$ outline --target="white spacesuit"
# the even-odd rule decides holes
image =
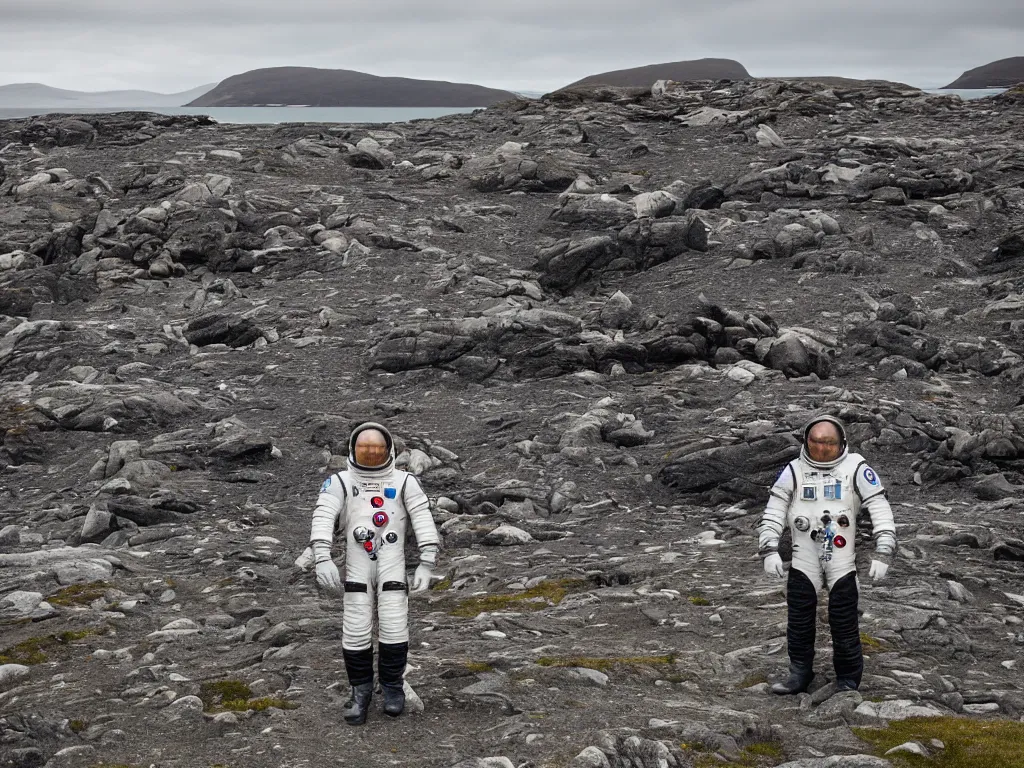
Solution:
[[[310,538],[319,583],[327,589],[344,589],[343,654],[353,695],[347,705],[346,721],[356,725],[365,721],[373,686],[372,626],[375,603],[379,622],[378,671],[383,692],[385,713],[398,716],[404,707],[403,677],[408,651],[408,590],[404,549],[407,527],[411,524],[421,556],[412,584],[414,593],[428,588],[440,541],[429,507],[428,500],[414,475],[394,468],[394,445],[390,433],[383,426],[368,421],[354,429],[349,441],[348,470],[333,475],[323,482],[313,515]],[[345,542],[345,576],[343,584],[331,557],[331,546],[337,533]],[[382,439],[378,455],[373,462],[364,458],[367,439]]]
[[[767,574],[784,576],[777,545],[786,526],[792,534],[792,559],[787,592],[789,618],[787,631],[791,666],[791,680],[772,688],[777,694],[805,690],[813,676],[814,622],[818,591],[825,585],[829,593],[829,617],[833,640],[834,665],[840,689],[857,689],[862,675],[863,663],[857,613],[858,591],[855,560],[856,538],[874,538],[875,548],[870,575],[875,581],[884,578],[896,549],[895,524],[881,479],[861,455],[847,452],[845,428],[837,419],[825,416],[812,419],[805,428],[801,454],[783,469],[770,491],[770,497],[759,525],[759,549]],[[836,436],[831,438],[833,459],[824,462],[812,459],[808,441],[814,428],[824,422],[835,427],[815,432]]]

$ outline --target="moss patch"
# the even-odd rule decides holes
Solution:
[[[737,685],[737,689],[745,689],[759,684],[768,682],[767,676],[762,672],[758,672],[747,675]]]
[[[864,649],[874,651],[879,651],[884,649],[886,645],[884,641],[862,632],[860,636],[861,643]]]
[[[228,711],[241,712],[252,710],[259,712],[272,708],[283,709],[294,709],[299,706],[293,702],[271,697],[251,698],[252,692],[248,685],[239,680],[232,679],[201,683],[199,697],[203,702],[205,712],[212,713]]]
[[[859,738],[872,744],[879,755],[891,748],[910,741],[920,741],[933,755],[929,758],[905,753],[886,756],[897,766],[927,766],[931,768],[974,768],[979,765],[988,768],[1019,768],[1022,764],[1021,752],[1024,745],[1024,723],[1006,720],[982,720],[958,717],[932,717],[892,721],[887,728],[853,728],[854,732]],[[939,750],[928,746],[932,738],[944,742],[945,749]]]
[[[484,612],[491,612],[512,609],[518,611],[538,611],[560,603],[568,594],[585,590],[590,586],[585,580],[575,579],[546,580],[529,589],[516,593],[487,595],[468,598],[459,602],[456,608],[450,611],[450,615],[467,618],[473,618]]]
[[[437,591],[444,591],[450,588],[453,580],[449,577],[442,580],[431,586],[430,590]]]
[[[63,606],[71,606],[88,605],[97,599],[102,598],[111,585],[103,581],[97,581],[84,584],[73,584],[63,588],[45,599],[52,605]]]
[[[67,631],[42,637],[30,638],[0,651],[0,664],[10,664],[35,665],[43,663],[49,660],[49,654],[57,652],[61,649],[87,637],[104,633],[106,629],[85,629],[76,631]]]
[[[698,594],[699,595],[692,595],[688,597],[689,602],[695,606],[709,606],[712,604],[710,600],[703,596]]]
[[[484,673],[493,671],[493,667],[491,664],[484,662],[465,662],[465,668],[474,673]]]
[[[542,657],[537,660],[538,665],[546,667],[582,667],[604,672],[617,666],[643,666],[670,665],[675,662],[674,654],[660,656],[612,657]]]

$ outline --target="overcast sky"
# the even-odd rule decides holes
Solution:
[[[897,80],[919,86],[944,85],[966,70],[998,59],[1024,55],[1024,0],[595,0],[32,0],[0,0],[0,83],[36,82],[76,90],[142,89],[169,92],[185,90],[255,68],[288,65],[352,69],[374,74],[469,82],[513,90],[549,91],[590,74],[660,62],[711,57],[736,58],[755,76],[830,75]]]

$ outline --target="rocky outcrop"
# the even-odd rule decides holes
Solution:
[[[342,746],[346,764],[654,766],[703,764],[880,765],[898,759],[856,730],[889,738],[885,723],[954,714],[965,728],[1021,718],[1019,679],[1024,451],[1021,103],[1013,94],[970,102],[883,82],[740,80],[587,87],[432,120],[390,124],[235,126],[141,114],[0,120],[0,765],[319,765],[326,740]],[[344,620],[340,599],[316,589],[307,548],[309,515],[324,477],[344,467],[350,429],[366,419],[387,422],[396,437],[397,466],[419,477],[443,542],[434,589],[411,597],[407,714],[391,729],[375,701],[366,728],[387,730],[387,747],[355,735],[338,717],[348,692],[337,644]],[[796,454],[801,425],[823,411],[846,422],[850,443],[885,481],[901,542],[887,581],[873,584],[859,563],[866,667],[861,691],[836,693],[823,639],[813,688],[782,707],[768,685],[785,674],[785,583],[765,577],[756,556],[756,523],[778,470]],[[896,747],[937,759],[947,746],[916,730]]]

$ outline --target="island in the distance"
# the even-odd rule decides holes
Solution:
[[[518,98],[515,93],[472,84],[393,77],[383,77],[350,70],[297,67],[276,67],[253,70],[227,78],[210,91],[185,105],[191,107],[289,106],[336,107],[485,107],[500,102]]]
[[[606,72],[589,76],[570,84],[567,88],[584,85],[601,85],[625,87],[647,87],[659,80],[667,79],[680,82],[698,80],[746,80],[752,78],[745,67],[734,59],[704,58],[703,59],[662,63]]]
[[[1024,81],[1024,56],[1019,56],[999,60],[964,72],[957,80],[943,87],[943,89],[973,89],[996,88],[1008,88]]]

